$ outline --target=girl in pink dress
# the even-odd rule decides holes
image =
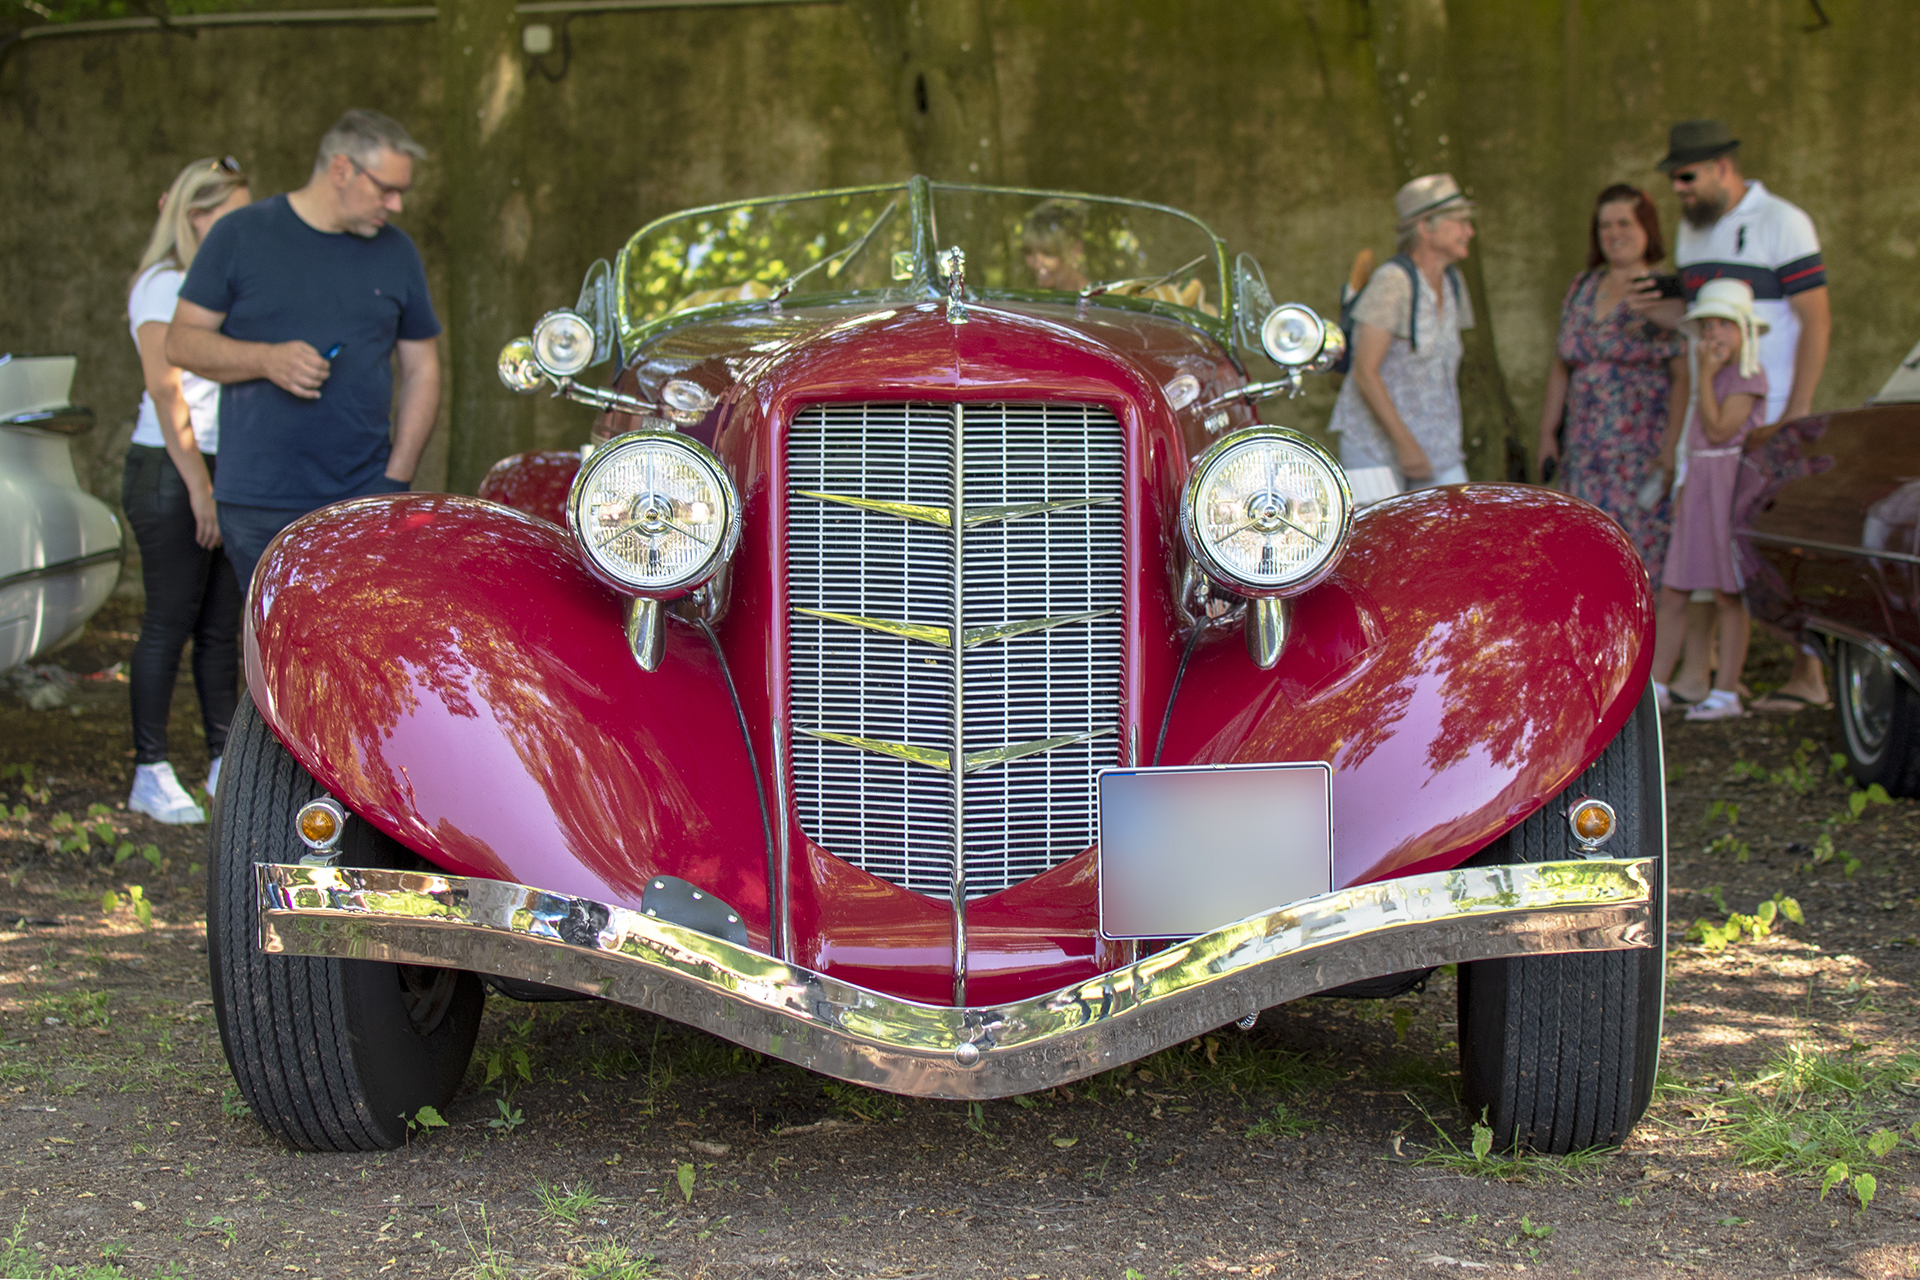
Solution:
[[[1657,608],[1653,677],[1656,700],[1664,710],[1676,706],[1663,680],[1670,676],[1683,639],[1685,608],[1691,590],[1714,590],[1720,635],[1716,685],[1710,694],[1687,712],[1687,720],[1713,720],[1744,715],[1736,688],[1749,641],[1749,620],[1741,592],[1743,586],[1731,538],[1732,504],[1746,435],[1762,423],[1768,383],[1759,363],[1756,338],[1768,328],[1753,318],[1751,287],[1744,281],[1724,277],[1704,284],[1681,324],[1694,342],[1696,402],[1684,436],[1685,465]]]

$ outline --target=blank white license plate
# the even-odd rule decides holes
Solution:
[[[1116,939],[1186,938],[1332,889],[1330,767],[1322,761],[1238,766],[1108,769],[1098,774],[1100,928],[1104,937]]]

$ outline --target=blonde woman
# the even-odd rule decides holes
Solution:
[[[183,647],[193,640],[193,667],[211,765],[205,789],[217,787],[219,762],[237,700],[240,595],[233,574],[225,562],[212,491],[218,436],[218,385],[166,363],[166,337],[186,270],[213,222],[251,199],[246,180],[233,158],[199,160],[184,168],[161,199],[156,223],[129,290],[128,323],[140,357],[145,386],[123,479],[123,506],[140,548],[147,606],[131,660],[130,687],[136,770],[128,807],[164,823],[203,823],[206,815],[181,786],[167,757],[168,718]]]

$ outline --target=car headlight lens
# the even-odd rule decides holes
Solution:
[[[1263,426],[1239,431],[1218,441],[1197,461],[1182,498],[1182,529],[1189,551],[1209,576],[1232,590],[1255,596],[1282,596],[1306,590],[1331,571],[1345,545],[1351,519],[1351,495],[1344,473],[1331,456],[1310,438],[1286,428]]]
[[[591,363],[594,350],[594,337],[591,325],[577,313],[563,309],[546,314],[535,326],[532,337],[533,354],[540,367],[554,377],[569,377],[582,371]]]
[[[497,360],[497,370],[502,383],[515,392],[525,394],[535,391],[546,385],[546,380],[535,357],[532,340],[521,336],[504,345]]]
[[[624,435],[593,452],[576,477],[567,506],[569,524],[594,571],[617,588],[644,596],[664,598],[684,594],[705,582],[723,565],[738,543],[740,520],[738,494],[718,459],[698,443],[671,433],[636,432]]]
[[[1260,332],[1262,346],[1269,358],[1283,367],[1298,368],[1312,364],[1325,344],[1327,326],[1315,312],[1302,304],[1288,303],[1275,308],[1262,320]]]

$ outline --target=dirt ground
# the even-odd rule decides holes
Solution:
[[[56,662],[81,674],[66,706],[41,711],[0,696],[0,1276],[936,1277],[1404,1276],[1466,1274],[1920,1277],[1920,1072],[1913,987],[1920,974],[1920,804],[1874,802],[1830,768],[1830,716],[1815,711],[1703,726],[1667,721],[1673,897],[1663,1079],[1650,1115],[1622,1151],[1554,1160],[1481,1152],[1458,1102],[1453,977],[1389,1002],[1304,1001],[1067,1090],[981,1106],[906,1100],[832,1083],[639,1013],[593,1004],[521,1005],[493,996],[468,1086],[407,1150],[377,1155],[301,1155],[281,1149],[246,1115],[220,1053],[205,970],[202,828],[165,828],[122,809],[132,770],[121,663],[138,622],[119,599]],[[190,686],[175,700],[175,760],[186,780],[205,776]],[[1784,894],[1771,922],[1727,940],[1725,924]],[[1749,678],[1783,678],[1783,651],[1762,652]]]

